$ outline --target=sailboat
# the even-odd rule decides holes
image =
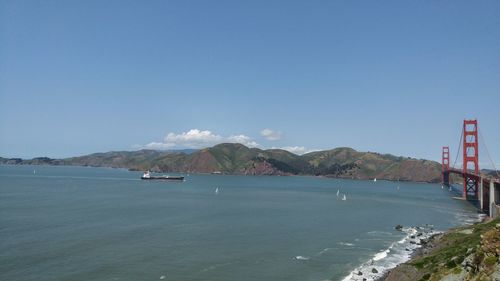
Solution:
[[[346,195],[344,193],[343,196],[342,201],[346,201]]]
[[[339,194],[340,190],[338,189],[337,193],[336,194],[338,198],[339,196]]]
[[[216,196],[219,192],[218,186],[215,190],[215,191]]]
[[[377,180],[375,177],[373,181],[376,182]]]
[[[397,187],[397,190],[401,189],[400,188],[399,184]]]

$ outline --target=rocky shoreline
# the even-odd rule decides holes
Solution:
[[[343,280],[361,281],[374,280],[385,280],[387,270],[395,267],[401,263],[407,261],[414,257],[423,253],[422,248],[425,244],[426,246],[438,232],[435,231],[432,225],[425,225],[414,227],[404,227],[400,225],[396,225],[395,230],[406,234],[405,237],[398,241],[393,242],[387,249],[374,255],[372,259],[363,263],[353,270]]]
[[[437,233],[430,236],[429,238],[421,240],[422,247],[415,249],[410,256],[410,260],[404,263],[399,264],[394,268],[384,273],[384,275],[374,281],[381,281],[392,280],[394,281],[401,280],[401,273],[404,273],[404,275],[408,275],[408,271],[412,272],[411,266],[408,266],[408,264],[417,259],[427,255],[435,249],[439,247],[440,243],[439,242],[444,233]]]
[[[444,233],[435,234],[422,241],[422,246],[414,251],[411,256],[410,260],[395,267],[376,280],[381,281],[443,280],[451,281],[470,280],[483,280],[500,281],[500,266],[499,262],[500,246],[500,218],[493,220],[489,220],[469,226],[452,229]]]

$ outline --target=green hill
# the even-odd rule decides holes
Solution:
[[[281,149],[273,149],[265,150],[247,147],[241,144],[231,143],[225,143],[195,151],[191,153],[171,151],[142,150],[136,151],[119,151],[100,153],[62,159],[36,158],[29,160],[0,158],[0,163],[7,164],[35,164],[88,166],[126,168],[132,170],[149,170],[157,172],[205,173],[220,172],[224,174],[257,175],[314,175],[341,178],[364,179],[380,179],[410,181],[436,182],[440,180],[441,165],[433,161],[415,159],[371,152],[360,152],[350,148],[344,147],[310,153],[300,156]]]

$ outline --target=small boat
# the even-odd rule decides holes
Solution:
[[[142,180],[168,180],[183,181],[185,177],[181,176],[164,176],[166,175],[160,176],[151,176],[150,172],[148,171],[146,171],[141,177]]]
[[[215,191],[216,196],[219,192],[218,186],[215,190]]]
[[[342,200],[342,201],[346,201],[346,195],[344,193]]]

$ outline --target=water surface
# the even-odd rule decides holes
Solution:
[[[24,166],[0,166],[0,280],[214,280],[279,280],[296,281],[342,280],[352,271],[376,257],[376,268],[383,269],[403,257],[393,246],[409,234],[394,230],[395,225],[413,226],[432,225],[438,230],[445,230],[477,218],[476,212],[468,203],[451,199],[451,194],[439,185],[400,182],[343,180],[312,177],[297,177],[186,175],[186,182],[139,181],[140,173],[117,169],[74,167]],[[341,198],[344,193],[347,200],[343,201],[337,196],[338,190]]]

